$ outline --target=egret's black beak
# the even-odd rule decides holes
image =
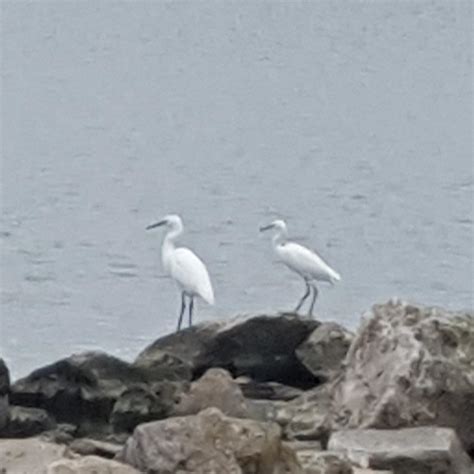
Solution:
[[[165,220],[163,220],[156,223],[152,224],[151,224],[146,227],[146,230],[154,229],[155,228],[166,224],[167,221]]]
[[[273,224],[270,224],[259,228],[260,232],[266,231],[273,228]]]

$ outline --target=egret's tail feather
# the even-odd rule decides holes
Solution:
[[[336,282],[341,281],[341,277],[340,274],[333,270],[333,274],[331,276],[331,284],[335,284]]]
[[[214,294],[212,287],[208,287],[204,293],[203,291],[202,298],[210,305],[214,305],[215,301]]]

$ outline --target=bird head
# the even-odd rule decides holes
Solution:
[[[287,228],[286,224],[283,220],[279,219],[278,219],[265,226],[260,227],[261,232],[273,229],[277,230],[277,231],[286,233],[287,232]]]
[[[147,226],[146,229],[147,230],[153,229],[160,226],[165,226],[169,229],[171,230],[175,230],[182,229],[183,226],[181,218],[177,215],[171,214],[163,217],[162,219],[155,223]]]

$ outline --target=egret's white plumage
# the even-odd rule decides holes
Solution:
[[[326,263],[321,257],[311,250],[299,244],[287,241],[287,227],[285,222],[279,219],[274,221],[270,224],[261,228],[262,232],[273,228],[276,232],[272,239],[274,251],[282,262],[290,269],[298,274],[305,280],[306,286],[306,291],[294,311],[298,311],[310,293],[310,288],[312,288],[314,293],[309,312],[311,315],[318,292],[315,281],[324,281],[333,284],[341,279],[339,274]]]
[[[185,307],[185,297],[190,298],[189,309],[189,325],[192,325],[192,316],[194,297],[199,296],[210,305],[214,305],[214,294],[209,275],[205,265],[196,254],[189,249],[184,247],[175,247],[175,239],[183,232],[183,226],[181,218],[176,215],[167,215],[163,219],[156,223],[148,226],[147,230],[164,225],[168,230],[163,240],[162,249],[162,262],[165,272],[175,280],[181,292],[182,298],[181,310],[178,322],[178,332],[180,329]]]

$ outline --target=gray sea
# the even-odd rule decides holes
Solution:
[[[186,228],[181,243],[190,247],[207,263],[217,297],[214,308],[198,302],[195,321],[227,318],[239,313],[274,312],[291,309],[304,292],[304,284],[273,257],[269,235],[259,235],[258,227],[279,216],[287,220],[292,238],[318,251],[343,277],[334,288],[321,285],[316,317],[356,327],[364,310],[393,296],[454,309],[473,308],[473,141],[472,7],[470,1],[291,1],[203,1],[91,1],[2,1],[2,66],[1,285],[0,352],[16,377],[78,350],[101,349],[129,360],[155,338],[175,329],[180,296],[173,282],[164,277],[159,258],[162,232],[145,232],[145,226],[169,212],[181,214]]]

